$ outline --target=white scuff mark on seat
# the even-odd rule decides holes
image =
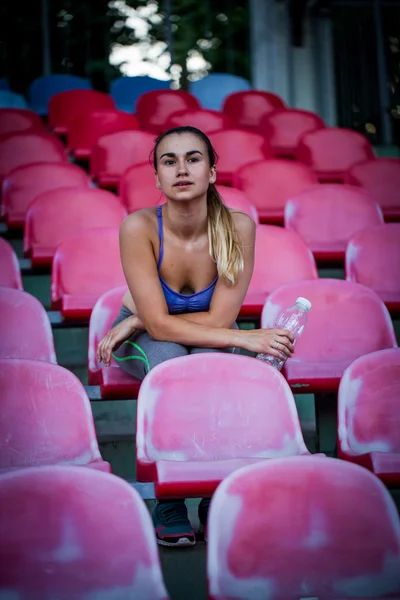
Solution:
[[[316,508],[313,508],[310,512],[310,522],[307,537],[303,539],[302,545],[308,549],[321,549],[329,545],[330,541],[327,531],[327,524],[323,514]],[[309,593],[310,591],[309,587],[306,591]]]
[[[82,543],[78,531],[78,527],[74,519],[71,516],[67,515],[62,519],[61,526],[61,541],[59,546],[52,553],[51,559],[59,563],[64,563],[73,562],[78,560],[84,558],[84,553],[82,547]]]

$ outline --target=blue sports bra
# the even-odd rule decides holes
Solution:
[[[212,296],[218,279],[218,275],[209,286],[202,290],[193,294],[187,295],[182,294],[170,288],[159,274],[160,281],[168,308],[170,314],[175,314],[193,312],[208,312]],[[163,233],[162,210],[162,206],[157,207],[158,229],[160,247],[157,268],[159,272],[163,258],[164,249],[163,248]]]

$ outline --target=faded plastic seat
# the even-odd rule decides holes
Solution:
[[[293,196],[318,185],[318,180],[313,172],[303,164],[281,159],[272,159],[268,160],[261,160],[244,165],[233,174],[233,186],[243,191],[254,205],[258,211],[261,223],[283,223],[284,215],[284,208],[287,200]]]
[[[88,188],[90,184],[90,180],[86,172],[78,166],[66,163],[57,163],[35,162],[17,168],[10,172],[3,181],[1,214],[5,218],[8,228],[20,228],[24,226],[26,211],[33,200],[42,193],[56,189],[70,186]]]
[[[356,234],[350,241],[346,250],[346,280],[362,284],[374,290],[385,304],[390,312],[400,313],[400,223],[388,223],[365,229]]]
[[[100,296],[96,303],[90,316],[89,329],[88,364],[88,379],[89,385],[100,386],[101,398],[126,399],[133,399],[137,398],[141,380],[135,378],[122,370],[112,358],[110,367],[106,367],[97,361],[97,348],[99,343],[111,328],[113,322],[118,315],[122,304],[122,299],[128,288],[126,285],[108,291]]]
[[[117,227],[111,228],[86,229],[78,234],[65,237],[56,250],[53,261],[51,280],[51,301],[53,310],[60,310],[65,319],[88,320],[95,303],[102,294],[112,288],[124,285],[125,280],[121,264],[119,248],[119,231]]]
[[[144,76],[123,76],[113,79],[110,84],[110,93],[118,109],[130,113],[134,113],[136,109],[136,105],[137,101],[142,94],[146,92],[151,91],[170,88],[170,80],[160,80],[146,75]]]
[[[46,116],[48,112],[48,105],[52,96],[58,93],[70,90],[84,89],[86,90],[91,89],[91,85],[89,79],[69,74],[53,74],[36,78],[31,84],[28,92],[29,102],[33,110],[42,116]]]
[[[338,397],[338,453],[340,458],[357,463],[371,470],[388,486],[400,488],[400,413],[399,409],[400,387],[400,351],[397,349],[383,350],[363,356],[354,361],[345,371],[340,383]]]
[[[58,93],[52,96],[48,105],[48,121],[54,132],[59,135],[64,135],[68,133],[69,127],[73,119],[80,115],[100,110],[110,110],[115,109],[114,101],[110,95],[96,90],[86,89],[75,89]]]
[[[141,209],[156,206],[165,198],[160,189],[156,187],[156,181],[154,173],[154,168],[147,162],[130,167],[121,175],[118,185],[118,194],[122,202],[127,209],[129,214]]]
[[[347,244],[354,234],[366,228],[384,223],[382,213],[378,204],[373,201],[368,194],[358,187],[339,184],[323,184],[293,196],[286,202],[284,223],[286,228],[294,231],[302,237],[313,253],[317,261],[344,261]]]
[[[293,395],[281,374],[274,368],[250,357],[211,352],[176,358],[157,365],[144,379],[138,395],[136,447],[138,481],[156,481],[156,497],[195,497],[211,495],[222,479],[234,470],[248,464],[279,456],[309,455],[303,439]]]
[[[124,480],[111,474],[69,466],[48,466],[17,470],[0,477],[0,595],[6,598],[18,598],[48,600],[86,599],[99,600],[169,600],[163,580],[153,527],[148,511],[142,499]]]
[[[400,220],[400,197],[399,193],[400,185],[400,159],[394,158],[377,158],[356,164],[349,169],[345,177],[345,181],[350,184],[362,186],[369,194],[381,207],[386,220]]]
[[[80,233],[87,229],[111,227],[119,228],[127,213],[119,199],[113,194],[104,190],[77,187],[70,187],[51,190],[40,195],[31,203],[26,215],[23,245],[24,255],[32,258],[32,267],[51,266],[56,249],[65,237]]]
[[[283,100],[278,96],[272,93],[258,90],[250,90],[246,91],[241,91],[233,93],[226,97],[221,111],[228,116],[236,125],[236,127],[250,130],[259,133],[259,127],[263,116],[277,109],[285,109]]]
[[[0,108],[10,108],[27,110],[29,107],[25,97],[21,94],[16,93],[10,90],[0,89]]]
[[[265,136],[269,141],[274,155],[278,157],[295,158],[296,153],[296,149],[302,136],[306,133],[320,129],[325,128],[325,123],[317,114],[307,110],[295,109],[280,110],[278,109],[264,115],[260,121],[259,132]]]
[[[211,133],[209,138],[219,157],[217,165],[217,183],[221,185],[231,185],[234,178],[234,174],[244,165],[256,161],[272,157],[272,153],[267,141],[264,137],[256,133],[245,131],[238,129],[229,129]]]
[[[15,109],[0,108],[0,135],[3,135],[17,132],[28,131],[45,131],[44,125],[39,115],[29,110],[13,108]]]
[[[259,217],[258,212],[254,205],[250,201],[245,193],[238,189],[231,187],[219,185],[216,186],[224,204],[228,207],[234,210],[243,212],[249,215],[258,226],[259,223]]]
[[[216,110],[196,109],[189,110],[185,110],[172,113],[166,124],[166,129],[184,126],[190,126],[198,128],[206,134],[223,129],[230,129],[234,128],[234,122],[226,115]]]
[[[259,319],[267,297],[274,290],[284,284],[302,280],[316,279],[318,275],[314,258],[304,242],[296,233],[277,226],[267,225],[259,225],[256,231],[255,254],[254,270],[249,287],[240,311],[240,316],[243,317]]]
[[[0,287],[0,329],[1,333],[0,358],[14,358],[29,359],[51,363],[57,363],[51,326],[46,312],[42,304],[33,296],[23,291],[10,288]]]
[[[89,467],[107,472],[111,471],[109,463],[102,460],[98,445],[90,403],[84,388],[78,378],[70,371],[60,366],[40,361],[14,358],[15,359],[0,359],[0,403],[2,417],[0,421],[0,435],[2,442],[0,449],[0,472],[23,467],[31,467],[57,464]]]
[[[137,119],[134,115],[113,109],[111,110],[102,110],[79,114],[71,120],[68,130],[67,143],[68,148],[76,159],[88,159],[91,154],[93,146],[97,143],[98,139],[104,135],[129,130],[139,130],[139,123]]]
[[[374,159],[374,155],[372,147],[367,138],[361,134],[353,130],[342,128],[332,128],[330,127],[309,132],[303,135],[296,150],[296,159],[306,164],[313,169],[321,182],[343,183],[347,172],[354,164],[366,160]]]
[[[217,111],[221,111],[224,101],[230,94],[241,91],[250,90],[251,86],[250,82],[245,78],[229,73],[219,73],[213,72],[189,84],[189,90],[198,100],[203,107],[207,109],[211,109]]]
[[[274,459],[241,469],[225,479],[214,494],[208,516],[207,570],[209,598],[213,600],[249,599],[288,600],[335,600],[341,597],[352,598],[368,597],[387,598],[400,594],[400,522],[393,499],[380,481],[365,469],[336,459],[311,456]]]
[[[21,290],[23,289],[20,268],[17,256],[12,246],[7,241],[0,237],[0,286]]]
[[[197,99],[191,94],[182,90],[177,90],[165,89],[146,92],[141,95],[136,104],[136,115],[140,123],[143,130],[157,134],[162,133],[166,128],[167,121],[172,114],[182,110],[199,110],[201,107]]]
[[[144,131],[121,131],[100,137],[97,142],[93,147],[90,159],[90,174],[96,181],[100,187],[117,189],[120,178],[129,167],[145,163],[149,164],[149,158],[154,145],[154,134]]]
[[[279,314],[289,306],[293,305],[297,297],[302,296],[310,300],[312,304],[306,329],[297,343],[294,356],[286,361],[283,372],[292,388],[306,393],[337,392],[340,380],[346,368],[357,358],[374,351],[397,347],[396,338],[390,316],[385,306],[374,291],[359,284],[335,279],[319,279],[312,281],[303,281],[282,286],[274,291],[267,299],[262,314],[261,325],[266,328],[273,327]]]

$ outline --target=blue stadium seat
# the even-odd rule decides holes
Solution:
[[[243,78],[235,75],[220,73],[213,73],[195,82],[191,83],[188,90],[199,100],[203,108],[215,110],[221,110],[225,98],[232,93],[252,89],[250,82]]]
[[[21,95],[6,89],[0,89],[0,108],[12,108],[27,109],[29,108],[25,98]]]
[[[111,95],[118,109],[126,112],[135,113],[136,103],[140,95],[146,92],[159,90],[162,89],[169,89],[170,85],[170,81],[159,80],[148,76],[127,76],[114,79],[111,83],[110,90]]]
[[[30,86],[28,93],[31,109],[43,116],[47,115],[48,109],[48,103],[51,97],[56,94],[62,92],[75,89],[91,89],[92,87],[90,81],[86,78],[68,74],[54,74],[40,77],[34,80]]]

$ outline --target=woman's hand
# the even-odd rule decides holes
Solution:
[[[123,342],[133,335],[138,328],[137,325],[139,324],[136,317],[132,316],[125,319],[109,331],[99,344],[97,350],[97,358],[99,362],[103,362],[106,367],[110,366],[112,352],[119,348]]]
[[[292,333],[285,329],[273,328],[271,329],[265,329],[249,330],[243,331],[244,335],[244,342],[241,347],[249,351],[257,353],[269,354],[281,360],[285,360],[293,355],[294,349],[294,338]]]

